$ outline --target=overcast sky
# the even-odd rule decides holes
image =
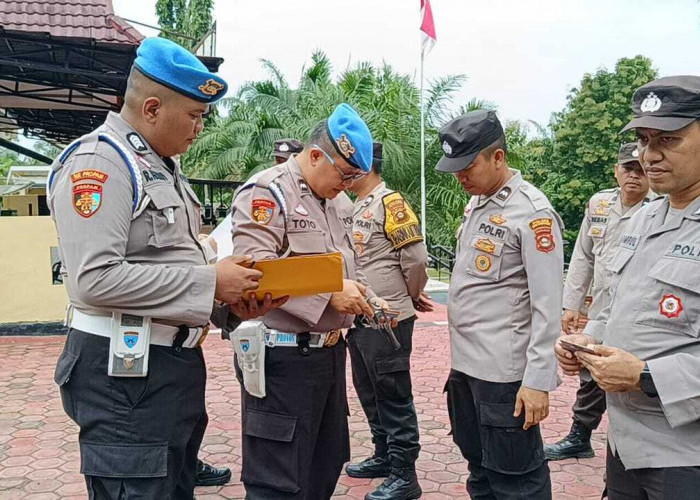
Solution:
[[[438,43],[427,57],[425,71],[427,79],[448,74],[466,74],[468,79],[455,104],[461,104],[473,97],[494,101],[502,118],[509,120],[534,120],[546,125],[551,114],[564,106],[567,92],[579,82],[583,74],[604,67],[611,69],[619,58],[641,54],[651,58],[661,75],[682,74],[700,74],[697,58],[700,51],[700,3],[695,0],[432,0]],[[217,54],[225,59],[220,72],[233,88],[248,80],[260,79],[266,76],[259,63],[260,58],[272,59],[294,87],[313,50],[322,49],[327,53],[337,72],[358,61],[386,62],[399,71],[418,77],[419,57],[419,0],[218,0],[215,5],[218,34]],[[156,25],[155,0],[113,0],[115,11],[119,16]],[[143,34],[152,35],[155,31],[136,26]]]

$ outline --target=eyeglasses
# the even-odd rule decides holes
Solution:
[[[369,172],[364,172],[349,174],[344,172],[341,168],[337,166],[335,162],[329,154],[324,151],[321,147],[314,143],[312,146],[322,152],[333,166],[334,166],[340,175],[342,181],[345,182],[352,180],[358,180],[366,176]]]

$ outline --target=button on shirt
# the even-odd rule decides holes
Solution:
[[[545,196],[531,184],[523,180],[519,171],[512,170],[513,176],[498,192],[489,197],[472,197],[465,210],[463,221],[458,231],[457,255],[450,286],[448,304],[453,368],[468,375],[487,381],[504,383],[522,381],[523,385],[536,390],[551,391],[559,384],[553,346],[560,333],[561,304],[563,279],[562,226],[560,219]]]

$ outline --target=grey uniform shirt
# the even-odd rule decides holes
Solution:
[[[543,193],[523,179],[519,171],[512,170],[514,175],[497,193],[487,198],[473,196],[466,207],[463,221],[458,231],[457,253],[449,290],[448,309],[453,369],[486,381],[507,383],[521,381],[523,385],[536,390],[551,391],[558,386],[557,368],[553,347],[561,328],[560,323],[563,279],[562,222]]]
[[[691,203],[679,217],[667,217],[669,203],[666,197],[649,203],[636,213],[621,240],[619,248],[608,267],[612,273],[610,305],[603,310],[600,320],[589,322],[584,331],[607,345],[623,349],[646,361],[660,397],[651,398],[641,391],[606,394],[610,421],[608,436],[611,449],[618,454],[627,469],[690,466],[700,466],[700,197]]]
[[[289,251],[288,256],[340,252],[343,256],[343,278],[366,282],[357,269],[356,258],[351,240],[352,214],[352,203],[344,192],[331,200],[317,198],[307,184],[295,159],[291,157],[287,162],[270,168],[237,191],[232,205],[232,234],[235,253],[243,255],[252,255],[254,261],[281,257]],[[355,315],[340,314],[329,305],[331,294],[327,293],[306,297],[292,298],[285,305],[265,315],[263,321],[268,327],[291,333],[314,332],[323,332],[351,326]]]
[[[428,257],[427,250],[420,234],[419,223],[412,210],[399,193],[387,188],[385,183],[381,182],[366,197],[355,200],[353,216],[353,238],[356,250],[363,272],[375,293],[387,300],[391,308],[402,311],[399,319],[405,319],[414,316],[413,300],[418,299],[428,280],[427,271]]]
[[[609,288],[610,274],[606,266],[617,250],[622,235],[625,231],[633,214],[649,201],[648,197],[626,210],[623,206],[619,188],[599,191],[589,200],[576,242],[568,269],[563,298],[563,308],[575,311],[582,311],[590,284],[593,283],[592,292],[592,303],[588,313],[589,318],[596,318],[609,300]]]
[[[65,281],[70,304],[85,313],[108,315],[115,311],[151,317],[176,325],[185,324],[194,326],[206,324],[212,311],[216,281],[216,268],[207,265],[204,251],[197,238],[200,226],[201,205],[176,162],[172,162],[173,172],[168,169],[165,163],[120,115],[110,113],[103,125],[83,139],[61,167],[57,160],[53,166],[55,173],[50,191],[49,204],[58,234],[60,258],[67,275]],[[130,170],[119,152],[104,141],[98,141],[96,132],[107,132],[133,155],[141,172],[144,201],[141,212],[134,218],[133,204],[134,190]]]

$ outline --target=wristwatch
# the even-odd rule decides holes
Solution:
[[[642,391],[649,397],[658,397],[658,392],[655,386],[651,373],[649,369],[648,364],[645,363],[644,369],[641,373],[640,378],[640,386]]]

